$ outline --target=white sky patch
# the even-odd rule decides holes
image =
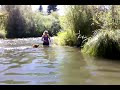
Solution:
[[[34,11],[38,10],[40,5],[31,5],[32,7],[33,12]]]
[[[64,5],[59,5],[56,7],[60,10],[58,11],[59,15],[64,15],[64,10],[65,12]]]
[[[64,15],[64,9],[63,5],[58,5],[57,7],[59,15]],[[39,6],[41,5],[32,5],[32,10],[34,11],[38,11],[39,10]],[[47,9],[48,5],[42,5],[43,9],[43,12],[47,12]]]

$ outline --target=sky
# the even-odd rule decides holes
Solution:
[[[60,15],[64,15],[64,5],[57,5],[58,13]],[[41,5],[30,5],[32,6],[32,10],[35,11],[39,10],[39,6]],[[49,5],[42,5],[44,13],[45,12],[47,12],[47,6]],[[1,8],[1,4],[0,6]]]
[[[57,5],[57,9],[59,9],[58,13],[60,14],[58,15],[64,15],[64,9],[63,5]],[[32,5],[32,10],[34,11],[38,10],[40,5]],[[42,5],[44,13],[45,12],[47,11],[47,6],[49,5]]]
[[[64,10],[65,12],[64,5],[57,5],[57,9],[59,9],[58,13],[60,14],[58,15],[62,15],[60,16],[64,15]],[[34,11],[38,10],[40,5],[32,5],[32,7],[33,11]],[[47,6],[49,5],[42,5],[44,13],[45,12],[47,12]],[[106,8],[109,8],[109,5],[105,5]]]

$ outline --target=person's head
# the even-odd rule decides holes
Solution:
[[[44,35],[47,35],[48,33],[48,31],[46,29],[44,32]]]

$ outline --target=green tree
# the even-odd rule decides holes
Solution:
[[[41,13],[43,10],[43,9],[42,5],[40,5],[39,10]]]
[[[14,37],[19,38],[20,38],[24,37],[25,29],[26,31],[25,19],[20,12],[19,6],[13,5],[15,6],[8,6],[7,4],[6,9],[9,13],[8,18],[8,19],[6,27],[7,34],[6,35],[7,38],[16,38]]]
[[[57,5],[48,5],[47,11],[49,15],[52,11],[54,11],[52,12],[57,11]]]

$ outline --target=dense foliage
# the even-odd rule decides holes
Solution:
[[[57,5],[48,5],[47,11],[49,15],[50,14],[52,13],[53,10],[53,12],[56,11],[57,11]]]
[[[102,23],[96,23],[96,21],[94,19],[94,15],[93,11],[94,11],[92,6],[84,5],[70,5],[66,7],[67,11],[65,12],[65,16],[61,17],[60,20],[61,25],[62,29],[66,32],[72,32],[73,36],[74,34],[75,40],[69,40],[69,41],[68,43],[68,39],[69,39],[71,38],[65,39],[67,37],[72,37],[70,33],[67,34],[67,35],[63,33],[64,32],[59,33],[58,37],[61,36],[66,35],[63,37],[61,37],[61,40],[64,41],[65,45],[69,45],[69,43],[72,43],[74,42],[73,46],[74,45],[80,46],[83,45],[84,42],[86,38],[91,36],[95,30],[101,28],[100,24]],[[59,35],[62,34],[64,35]]]
[[[89,39],[87,43],[85,44],[83,49],[82,51],[83,53],[98,57],[101,57],[113,59],[120,59],[120,30],[114,30],[116,31],[110,30],[100,30],[97,35],[96,35]]]
[[[65,16],[61,17],[60,20],[61,28],[62,26],[63,31],[59,32],[57,37],[55,37],[56,43],[62,45],[76,46],[76,45],[81,47],[82,48],[82,52],[86,54],[98,57],[102,57],[112,59],[120,59],[120,24],[119,15],[120,17],[119,6],[117,5],[110,5],[106,7],[107,6],[91,5],[69,5],[71,6],[67,6],[67,10]]]
[[[3,5],[2,8],[3,11],[7,13],[7,17],[4,21],[6,22],[4,26],[2,24],[1,27],[2,25],[5,33],[6,31],[6,34],[5,34],[7,38],[15,38],[36,37],[40,37],[42,34],[44,30],[48,30],[51,36],[57,35],[57,32],[59,32],[61,28],[59,22],[59,18],[57,17],[59,17],[56,12],[51,13],[50,15],[46,15],[43,13],[38,11],[34,12],[32,10],[31,5]],[[2,35],[2,30],[1,33]]]

